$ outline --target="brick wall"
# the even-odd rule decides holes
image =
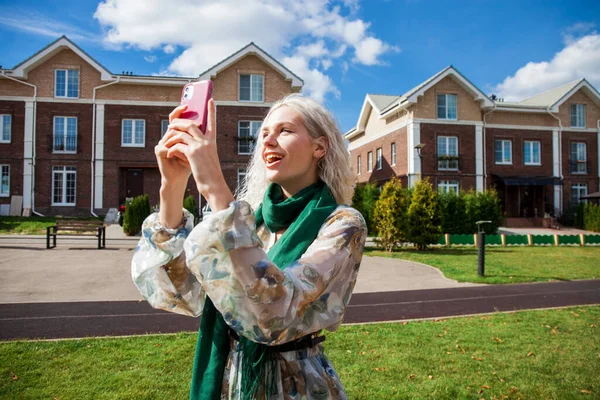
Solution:
[[[596,132],[580,132],[562,131],[562,153],[564,184],[564,206],[566,208],[571,198],[571,187],[575,184],[587,184],[588,194],[600,190],[598,186],[598,137]],[[582,142],[586,143],[586,155],[588,162],[587,174],[572,174],[570,168],[570,144],[573,142]]]
[[[24,144],[24,131],[25,103],[18,101],[0,101],[0,114],[7,114],[11,115],[11,139],[10,143],[0,143],[0,164],[10,166],[10,196],[15,195],[23,195],[23,166]],[[10,197],[0,197],[0,204],[10,204]]]
[[[361,160],[361,173],[357,175],[357,183],[376,182],[383,182],[388,180],[395,175],[401,177],[406,177],[407,172],[406,143],[407,128],[403,127],[389,134],[350,151],[351,164],[353,173],[357,173],[357,158],[360,154]],[[382,169],[377,171],[376,158],[376,148],[382,148]],[[373,172],[368,172],[367,153],[372,151],[373,157]],[[391,165],[392,160],[391,155],[391,143],[396,143],[396,165]]]
[[[136,101],[154,101],[179,103],[181,97],[182,89],[184,85],[183,83],[179,86],[138,85],[119,83],[97,90],[97,99],[125,100]]]
[[[422,160],[421,174],[423,178],[429,178],[436,188],[438,180],[458,180],[460,189],[463,190],[468,190],[475,187],[476,160],[475,159],[476,152],[475,143],[475,126],[469,125],[458,125],[430,124],[420,123],[420,142],[425,145],[421,150]],[[437,146],[437,140],[438,136],[449,136],[458,137],[458,152],[460,159],[459,171],[448,171],[438,170],[436,155],[438,151]]]
[[[501,176],[515,176],[519,175],[528,176],[544,176],[549,177],[553,175],[553,160],[552,137],[552,131],[522,130],[490,128],[486,128],[486,155],[487,175],[495,174]],[[499,139],[512,140],[512,165],[497,165],[495,162],[495,140],[501,140]],[[525,165],[524,160],[524,141],[539,141],[541,146],[541,166],[531,165]]]
[[[55,73],[55,69],[75,69],[79,70],[79,98],[86,98],[91,99],[93,95],[93,87],[103,84],[100,78],[100,72],[87,63],[70,49],[64,49],[31,70],[28,74],[27,82],[37,85],[37,97],[54,97]]]
[[[566,128],[571,126],[571,109],[570,111],[571,104],[586,104],[586,128],[596,128],[598,120],[600,120],[600,108],[590,97],[587,93],[587,89],[582,88],[575,93],[565,102],[560,106],[558,116],[561,120],[562,126]]]
[[[486,124],[493,124],[516,125],[526,125],[556,127],[558,127],[558,121],[547,113],[516,112],[501,111],[497,110],[486,115]]]
[[[286,81],[284,76],[255,55],[248,55],[219,73],[213,79],[214,84],[213,91],[213,99],[220,101],[239,101],[239,74],[247,73],[250,74],[264,74],[264,101],[268,103],[276,101],[288,94],[292,92],[291,87],[291,81]]]
[[[29,97],[33,96],[34,90],[32,87],[4,78],[0,77],[0,96],[25,96]]]
[[[37,103],[36,120],[36,157],[35,180],[35,208],[39,213],[52,215],[88,215],[91,204],[90,200],[92,135],[92,104]],[[76,168],[76,201],[75,206],[52,206],[52,170],[53,166],[72,166]],[[65,154],[53,153],[54,118],[59,116],[72,117],[77,117],[77,154]]]
[[[457,119],[461,120],[482,121],[482,114],[479,103],[473,99],[473,95],[468,92],[451,76],[447,76],[431,88],[425,92],[423,96],[419,96],[414,112],[414,118],[437,119],[437,94],[453,94],[457,95]]]

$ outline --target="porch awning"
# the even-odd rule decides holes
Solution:
[[[589,194],[580,198],[581,199],[599,199],[600,201],[600,192],[595,192],[590,194]]]
[[[520,176],[516,177],[499,177],[504,183],[505,185],[522,186],[528,186],[532,185],[534,186],[557,185],[563,185],[562,180],[558,177],[531,177]]]

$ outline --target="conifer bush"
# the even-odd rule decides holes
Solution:
[[[199,219],[199,214],[196,202],[195,197],[191,195],[189,195],[184,199],[183,206],[183,207],[191,213],[194,217],[194,222],[196,223]]]
[[[375,183],[368,183],[364,185],[358,185],[356,186],[352,200],[352,206],[362,214],[367,225],[369,236],[377,236],[377,228],[374,222],[373,216],[375,205],[380,195],[379,189]]]
[[[151,213],[151,209],[148,195],[134,197],[131,202],[127,204],[123,221],[123,230],[126,235],[131,236],[140,233],[143,222]]]
[[[441,232],[442,214],[437,194],[428,180],[419,180],[415,184],[410,205],[408,209],[407,234],[406,240],[411,242],[421,251],[427,249],[428,245],[438,243]]]
[[[407,213],[410,203],[409,191],[403,189],[400,180],[394,177],[384,185],[380,196],[376,203],[373,213],[373,220],[378,229],[379,245],[383,247],[386,251],[390,252],[400,243],[404,242],[406,238],[407,226]]]

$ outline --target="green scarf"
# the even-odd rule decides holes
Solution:
[[[280,185],[272,183],[267,189],[263,201],[255,213],[256,228],[264,223],[270,232],[276,232],[284,228],[288,228],[283,235],[267,253],[268,258],[282,270],[300,258],[317,236],[320,227],[338,205],[326,184],[320,180],[285,200]],[[196,349],[190,395],[190,400],[220,400],[224,369],[230,349],[229,327],[207,295],[202,316]],[[240,345],[242,360],[242,399],[255,399],[265,376],[273,378],[276,374],[265,372],[265,365],[276,357],[269,346],[253,342],[241,336]],[[268,394],[273,393],[276,383],[272,381],[265,384]]]

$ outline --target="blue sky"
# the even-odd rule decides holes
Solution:
[[[10,69],[64,33],[112,72],[132,71],[137,74],[196,75],[252,40],[305,80],[305,92],[324,102],[336,115],[344,132],[355,124],[366,93],[399,95],[451,64],[486,93],[496,93],[508,100],[518,100],[585,76],[596,88],[600,88],[600,1],[504,1],[344,0],[246,0],[164,1],[160,0],[50,1],[3,1],[0,6],[0,65]]]

